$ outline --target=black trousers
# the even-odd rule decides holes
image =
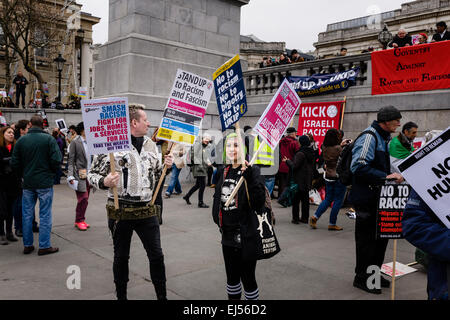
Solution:
[[[138,220],[125,220],[119,221],[115,227],[115,220],[109,219],[109,227],[113,235],[114,253],[113,272],[115,285],[126,285],[129,279],[129,262],[130,247],[133,231],[137,233],[147,253],[150,269],[150,276],[153,283],[156,286],[165,284],[166,280],[164,258],[161,246],[160,237],[160,232],[158,218],[156,216]]]
[[[306,221],[309,219],[309,211],[310,207],[309,198],[309,191],[301,191],[299,190],[295,195],[292,202],[292,220],[297,221],[299,221],[300,203],[301,200],[301,210],[302,214],[301,216],[301,220]]]
[[[258,290],[255,274],[257,260],[244,260],[242,257],[242,249],[234,247],[222,245],[222,249],[224,258],[227,281],[227,289],[240,287],[241,280],[246,293],[253,293]],[[229,299],[241,299],[241,294],[238,289],[227,290]]]
[[[22,97],[22,106],[24,107],[26,103],[25,98],[25,89],[20,90],[16,89],[16,107],[19,107],[20,97]]]
[[[190,197],[195,191],[199,190],[198,197],[198,202],[199,204],[203,203],[203,196],[206,185],[206,177],[204,176],[199,176],[201,177],[196,177],[196,184],[190,189],[186,195],[186,198],[190,198]]]
[[[367,268],[372,265],[377,265],[380,269],[383,263],[388,242],[388,239],[376,239],[376,211],[364,211],[355,207],[356,215],[355,232],[356,254],[356,265],[355,269],[356,277],[360,280],[366,280],[370,274],[367,274]]]
[[[284,189],[289,185],[289,180],[290,176],[289,173],[285,173],[279,172],[278,174],[279,178],[278,195],[279,196],[283,193]]]
[[[6,230],[6,234],[11,233],[12,233],[13,217],[13,207],[16,197],[7,195],[5,192],[0,192],[0,218],[0,231],[0,235],[5,235]]]

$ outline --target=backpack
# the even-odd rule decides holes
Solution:
[[[357,139],[361,137],[362,135],[367,133],[372,135],[375,137],[376,145],[378,144],[378,140],[376,135],[373,131],[367,130],[359,134],[357,138],[351,143],[344,147],[338,159],[336,170],[339,180],[342,184],[346,186],[351,186],[352,182],[353,175],[351,171],[352,153],[353,148],[355,143]]]

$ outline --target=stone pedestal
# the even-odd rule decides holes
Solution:
[[[212,74],[219,66],[239,52],[240,38],[240,7],[250,0],[110,0],[109,25],[109,34],[108,43],[101,47],[95,66],[95,97],[126,96],[130,101],[146,105],[152,127],[158,125],[178,68],[195,73],[207,78],[212,78]],[[205,118],[218,114],[214,95]],[[210,125],[213,119],[205,119],[204,125]]]

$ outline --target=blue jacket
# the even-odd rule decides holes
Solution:
[[[403,236],[413,245],[427,253],[429,258],[428,271],[428,283],[427,290],[429,299],[448,299],[448,295],[447,276],[447,269],[450,262],[450,231],[436,216],[432,211],[413,189],[412,189],[403,214],[402,222]]]
[[[374,121],[371,126],[363,131],[369,130],[375,133],[377,139],[372,135],[367,133],[358,138],[354,143],[352,154],[351,171],[353,175],[352,188],[349,197],[350,202],[357,207],[366,208],[371,211],[376,211],[379,188],[376,188],[384,183],[384,179],[390,172],[390,161],[389,157],[388,144],[391,138],[390,133],[382,129],[379,125],[377,121]]]

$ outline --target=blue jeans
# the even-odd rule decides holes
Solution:
[[[266,177],[265,178],[265,185],[269,192],[269,195],[271,195],[273,191],[275,183],[275,176],[268,176]]]
[[[174,189],[175,189],[176,193],[182,193],[181,185],[178,178],[180,173],[181,169],[178,169],[174,163],[172,166],[172,173],[170,182],[168,187],[165,193],[170,195],[172,194]]]
[[[32,226],[34,210],[37,199],[39,199],[39,215],[40,219],[39,240],[39,249],[51,248],[50,239],[52,224],[52,216],[51,212],[53,196],[53,188],[48,188],[44,189],[24,189],[23,192],[22,202],[23,230],[23,240],[24,246],[33,246],[33,235]]]
[[[325,212],[332,202],[334,202],[332,209],[330,214],[329,225],[336,225],[337,217],[339,211],[342,205],[344,198],[346,190],[346,186],[341,183],[338,180],[333,182],[326,181],[326,194],[325,198],[321,203],[317,209],[314,215],[318,220],[324,212]]]

